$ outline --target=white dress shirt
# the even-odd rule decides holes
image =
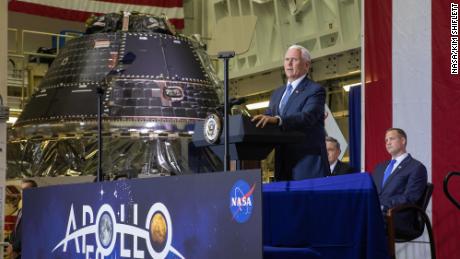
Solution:
[[[397,157],[393,157],[392,159],[396,160],[396,161],[393,167],[392,171],[390,175],[396,170],[401,163],[409,154],[410,153],[405,153],[401,154],[401,155]]]
[[[330,169],[331,175],[332,173],[335,168],[337,164],[338,160],[337,160],[332,164],[330,165]]]
[[[286,84],[286,88],[287,90],[287,85],[291,84],[292,88],[292,91],[291,96],[292,94],[295,90],[296,88],[300,83],[306,76],[306,74],[302,76],[292,82],[287,81],[289,82]],[[281,99],[282,101],[285,95],[286,95],[287,91],[284,91],[283,96],[282,95]],[[279,104],[279,108],[281,108],[280,105],[281,105],[281,101]]]
[[[288,82],[286,86],[287,89],[287,85],[291,84],[292,88],[291,96],[295,90],[296,88],[300,83],[307,75],[308,74],[306,74],[291,82],[288,81]],[[282,121],[281,116],[277,115],[275,116],[273,116],[278,118],[278,126],[280,126],[282,125]],[[287,91],[284,91],[283,95],[280,100],[281,100],[283,100],[284,96],[286,95]],[[279,106],[278,108],[280,108],[281,102],[282,101],[280,101]]]

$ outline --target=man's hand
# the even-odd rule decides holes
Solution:
[[[9,244],[6,249],[6,254],[10,256],[11,256],[13,252],[13,248],[11,244]]]
[[[19,254],[13,250],[13,248],[12,244],[9,244],[6,248],[6,253],[7,257],[5,258],[14,259],[15,259],[19,257]]]
[[[253,117],[251,121],[253,122],[257,122],[256,127],[260,127],[261,128],[265,127],[266,124],[273,124],[277,125],[279,119],[276,117],[265,115],[257,115]]]

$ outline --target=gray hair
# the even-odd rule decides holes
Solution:
[[[38,187],[38,185],[34,180],[30,179],[24,179],[20,182],[23,184],[25,184],[29,185],[29,187],[33,188]]]
[[[300,45],[291,45],[288,49],[288,50],[292,49],[296,49],[302,52],[301,53],[302,58],[306,63],[311,64],[311,56],[309,50],[304,47]]]
[[[338,150],[341,150],[340,145],[341,144],[337,141],[338,140],[334,138],[329,136],[326,136],[326,142],[330,142],[335,144],[335,145]]]

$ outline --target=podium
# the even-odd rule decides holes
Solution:
[[[229,118],[229,146],[230,160],[236,161],[236,169],[239,170],[243,161],[259,161],[265,159],[275,146],[293,143],[297,143],[303,140],[304,134],[300,132],[291,131],[287,132],[282,131],[277,125],[267,125],[263,128],[257,128],[256,123],[251,122],[251,118],[241,115],[231,115]],[[224,152],[224,147],[223,132],[220,137],[216,144],[211,144],[206,141],[203,133],[204,121],[196,122],[194,133],[192,137],[192,141],[196,147],[209,147],[223,162]]]

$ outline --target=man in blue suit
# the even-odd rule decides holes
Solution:
[[[10,235],[9,240],[10,244],[8,245],[6,249],[6,253],[9,257],[8,258],[20,259],[21,257],[22,243],[22,237],[24,232],[22,230],[22,208],[19,208],[16,221],[15,226],[11,234]],[[33,188],[37,187],[37,183],[34,180],[30,179],[23,179],[21,183],[21,189],[22,191],[29,188]]]
[[[376,166],[372,176],[377,189],[383,213],[385,214],[388,209],[395,206],[403,204],[417,204],[424,192],[427,185],[427,171],[424,165],[416,159],[412,158],[410,154],[406,152],[407,140],[407,135],[402,129],[396,128],[391,128],[386,131],[385,141],[387,152],[391,155],[392,159]],[[415,229],[421,227],[418,222],[415,214],[407,213],[400,213],[394,218],[395,229],[395,233],[397,237],[411,236]]]
[[[326,148],[328,155],[328,159],[331,173],[330,176],[334,176],[347,174],[359,172],[359,171],[351,167],[348,163],[342,162],[339,158],[341,152],[340,143],[334,138],[330,136],[326,136]]]
[[[267,124],[275,124],[280,126],[283,131],[299,131],[305,133],[305,138],[296,143],[277,147],[275,151],[275,180],[279,181],[286,180],[299,180],[308,178],[323,177],[329,175],[330,173],[325,144],[325,132],[324,123],[325,113],[324,109],[325,103],[325,89],[318,84],[309,79],[307,76],[311,63],[311,59],[308,49],[298,45],[293,45],[287,50],[284,60],[284,69],[287,79],[287,84],[275,90],[271,97],[269,107],[264,115],[260,115],[254,116],[253,121],[257,122],[256,127],[263,127]]]

